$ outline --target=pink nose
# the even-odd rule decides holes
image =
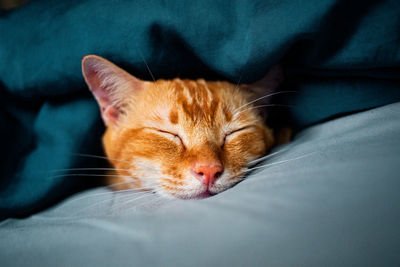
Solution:
[[[223,169],[222,165],[219,163],[213,163],[197,162],[192,169],[192,172],[195,177],[196,178],[205,185],[209,186],[210,185],[214,183],[216,179],[217,179],[222,175]]]

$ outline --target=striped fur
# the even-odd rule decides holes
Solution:
[[[103,138],[103,143],[106,155],[114,160],[110,160],[115,169],[129,169],[128,175],[132,176],[138,182],[121,187],[138,187],[156,191],[165,196],[184,198],[194,198],[201,197],[207,188],[193,176],[190,170],[194,163],[200,161],[220,161],[224,168],[224,172],[208,190],[213,194],[219,193],[229,188],[241,180],[248,162],[266,154],[274,142],[272,132],[265,124],[255,109],[247,108],[238,113],[238,109],[250,101],[251,95],[241,87],[224,81],[186,80],[178,79],[150,82],[140,81],[132,76],[128,78],[120,73],[121,69],[98,56],[94,61],[91,55],[83,59],[83,69],[92,67],[84,61],[90,58],[95,66],[101,66],[97,76],[94,72],[95,79],[105,80],[95,85],[91,84],[92,77],[85,76],[87,83],[94,94],[100,90],[112,97],[111,106],[117,103],[118,116],[115,121],[107,123],[107,128]],[[124,179],[109,177],[109,183],[118,183]],[[126,176],[127,171],[120,171],[116,173]]]

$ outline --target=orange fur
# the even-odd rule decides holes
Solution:
[[[113,120],[105,120],[107,127],[103,140],[105,152],[115,169],[126,169],[130,171],[117,171],[121,178],[109,178],[109,184],[128,182],[124,177],[130,175],[134,182],[121,185],[117,189],[129,187],[153,190],[163,195],[181,198],[195,198],[200,196],[207,190],[213,194],[222,192],[240,181],[248,162],[266,154],[274,143],[272,132],[265,124],[254,108],[239,109],[252,98],[246,90],[228,82],[197,80],[158,80],[154,82],[140,81],[132,76],[129,83],[120,79],[127,79],[125,74],[114,77],[100,77],[100,79],[109,79],[101,89],[111,97],[105,101],[118,110],[118,116]],[[223,168],[223,174],[208,188],[194,178],[191,172],[192,166],[197,162],[219,162]],[[99,100],[95,86],[100,86],[97,76],[95,85],[91,85],[91,78],[84,74],[89,67],[95,77],[97,73],[119,73],[120,69],[106,60],[96,56],[87,56],[83,61],[84,76],[95,97]],[[111,72],[101,68],[112,68]],[[128,86],[119,90],[118,86]],[[109,116],[103,113],[103,118]]]

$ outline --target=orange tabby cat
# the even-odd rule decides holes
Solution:
[[[88,55],[83,58],[82,67],[84,78],[100,107],[102,117],[107,127],[103,140],[105,152],[117,174],[108,178],[108,183],[115,185],[117,189],[134,188],[154,191],[165,196],[171,196],[184,199],[205,197],[219,193],[231,187],[243,179],[244,172],[249,162],[266,154],[274,144],[274,140],[271,129],[266,126],[251,102],[260,93],[266,94],[273,91],[281,80],[282,74],[279,67],[273,68],[262,82],[251,85],[236,85],[223,81],[187,80],[175,79],[171,80],[143,81],[136,78],[105,59],[94,55]]]

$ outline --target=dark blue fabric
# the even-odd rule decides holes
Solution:
[[[102,126],[97,107],[87,90],[81,75],[80,60],[85,54],[97,54],[112,60],[142,79],[151,79],[144,62],[145,60],[156,78],[185,77],[202,77],[210,79],[227,79],[233,82],[252,82],[262,77],[271,66],[281,61],[286,68],[286,81],[282,89],[295,90],[299,92],[273,101],[293,105],[289,112],[293,125],[300,128],[343,114],[371,108],[400,100],[399,80],[400,74],[400,1],[378,1],[317,0],[303,1],[286,0],[222,1],[209,0],[195,1],[164,1],[160,0],[116,1],[41,1],[37,0],[15,10],[0,12],[0,115],[2,148],[0,191],[0,217],[27,215],[52,203],[80,188],[86,177],[57,177],[53,170],[88,165],[73,153],[99,154]]]

